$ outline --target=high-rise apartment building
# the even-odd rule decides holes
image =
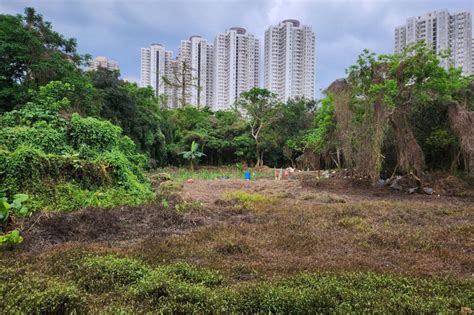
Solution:
[[[91,61],[88,69],[89,71],[93,70],[97,70],[100,68],[102,68],[110,70],[119,70],[118,62],[114,60],[111,60],[106,57],[102,56],[97,56]]]
[[[173,69],[172,51],[168,51],[160,44],[153,44],[148,48],[141,48],[141,64],[140,85],[143,87],[151,86],[157,96],[163,94],[167,95],[172,103],[171,99],[174,93],[172,86],[171,86],[165,82],[164,77],[172,77]]]
[[[179,51],[177,62],[180,62],[181,79],[185,80],[186,96],[186,103],[196,106],[207,106],[212,107],[212,81],[213,53],[212,55],[213,46],[208,44],[206,39],[204,39],[199,36],[194,35],[189,38],[189,40],[182,40]]]
[[[428,47],[432,48],[437,53],[441,53],[450,50],[450,58],[443,60],[442,65],[446,68],[450,66],[461,68],[464,75],[470,75],[472,73],[472,18],[470,12],[463,12],[451,14],[446,10],[434,11],[420,16],[408,18],[405,25],[400,26],[395,29],[395,53],[401,53],[406,46],[417,42],[424,41]]]
[[[283,101],[286,101],[290,98],[299,98],[314,99],[315,87],[315,34],[310,26],[305,25],[301,25],[299,21],[290,19],[283,21],[277,25],[270,26],[265,33],[264,54],[264,87],[269,90],[277,94],[278,98]]]
[[[217,34],[214,43],[213,98],[213,110],[225,110],[230,108],[241,93],[259,85],[259,56],[260,54],[259,41],[253,34],[247,32],[246,29],[239,27],[233,27],[225,32]]]

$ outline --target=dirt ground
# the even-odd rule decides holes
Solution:
[[[21,224],[25,241],[16,251],[6,254],[29,259],[39,254],[46,255],[78,247],[135,256],[151,263],[183,261],[220,270],[237,281],[278,277],[303,271],[372,271],[423,276],[449,276],[457,278],[472,278],[474,271],[474,200],[470,197],[463,198],[432,195],[408,194],[385,189],[378,189],[363,183],[355,183],[345,179],[329,179],[315,182],[302,178],[279,181],[263,179],[252,181],[230,179],[222,180],[196,180],[192,183],[185,183],[182,190],[165,196],[147,205],[109,209],[86,209],[72,213],[39,213]],[[230,200],[227,193],[236,191],[265,196],[264,200],[256,202],[252,207],[239,206],[238,200]]]

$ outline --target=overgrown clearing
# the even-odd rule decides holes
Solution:
[[[376,55],[365,49],[343,79],[338,79],[326,89],[322,100],[296,98],[281,102],[272,91],[255,87],[241,94],[230,110],[215,110],[182,101],[179,108],[168,108],[166,95],[121,79],[119,71],[102,70],[83,72],[89,58],[76,50],[77,42],[61,35],[32,8],[26,8],[24,16],[0,14],[0,259],[0,314],[264,313],[470,313],[474,307],[473,275],[474,271],[474,77],[464,77],[459,69],[441,67],[442,58],[422,44],[411,45],[402,54]]]
[[[235,179],[195,180],[165,193],[155,184],[159,197],[149,204],[111,209],[86,209],[70,213],[40,212],[22,223],[25,240],[16,250],[2,253],[1,264],[8,267],[2,272],[0,289],[6,298],[0,304],[8,312],[37,310],[67,312],[74,311],[97,313],[122,311],[126,313],[159,312],[296,312],[310,309],[321,312],[374,311],[411,312],[460,311],[462,306],[473,308],[474,294],[472,290],[474,222],[473,197],[462,197],[410,195],[332,178],[319,180],[311,173],[291,180],[262,179],[251,181]]]

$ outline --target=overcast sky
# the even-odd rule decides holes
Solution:
[[[358,55],[365,47],[377,53],[388,53],[393,51],[393,35],[394,27],[403,24],[407,18],[435,10],[447,9],[451,12],[474,11],[474,0],[311,0],[179,0],[38,0],[34,1],[12,0],[0,0],[0,13],[21,14],[26,6],[34,7],[48,21],[52,22],[54,29],[67,37],[77,38],[79,53],[90,53],[92,56],[103,55],[118,61],[123,78],[138,82],[140,69],[140,47],[146,47],[155,42],[161,43],[176,54],[181,39],[187,39],[192,34],[200,35],[213,43],[215,34],[234,26],[242,26],[262,40],[261,53],[263,63],[263,42],[264,32],[267,27],[285,19],[299,19],[301,23],[311,25],[316,34],[316,86],[318,91],[325,88],[335,79],[344,76],[346,68],[355,62]]]

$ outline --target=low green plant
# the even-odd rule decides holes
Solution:
[[[258,206],[274,202],[274,198],[257,193],[249,193],[242,191],[232,191],[224,194],[224,197],[228,200],[234,200],[238,202],[241,207],[245,209],[256,210],[259,208]]]
[[[57,254],[60,259],[55,261],[45,274],[28,271],[28,265],[16,266],[7,264],[0,274],[0,307],[6,314],[29,313],[78,313],[93,309],[95,313],[111,313],[112,307],[125,314],[144,313],[253,313],[334,313],[338,314],[355,313],[400,313],[404,314],[433,313],[458,313],[462,307],[474,308],[474,298],[471,280],[466,280],[432,277],[428,278],[410,277],[368,272],[303,273],[279,280],[257,280],[238,283],[227,282],[225,277],[219,272],[181,262],[167,265],[150,266],[137,259],[120,257],[113,255],[100,256],[86,252]],[[255,272],[245,268],[237,272],[246,276]],[[86,300],[92,305],[85,304]]]
[[[0,296],[3,296],[0,300],[0,308],[3,314],[75,314],[83,312],[85,308],[83,294],[73,284],[49,277],[33,272],[19,273],[16,269],[8,268],[2,268],[0,275]]]
[[[23,238],[18,230],[14,230],[2,235],[0,235],[0,247],[3,246],[14,246],[19,244],[23,242]]]
[[[89,292],[99,293],[102,292],[107,292],[126,287],[135,283],[147,275],[150,271],[148,267],[139,261],[132,259],[117,257],[110,255],[104,256],[92,256],[83,258],[76,263],[73,278],[77,282],[78,286]]]
[[[201,202],[197,201],[189,201],[183,200],[183,201],[176,204],[175,207],[176,213],[181,214],[188,212],[192,210],[198,210],[202,208],[203,207]]]
[[[0,192],[0,222],[6,223],[12,213],[13,214],[19,216],[25,216],[29,213],[28,209],[24,204],[25,201],[28,200],[28,195],[24,194],[16,194],[13,196],[13,200],[10,204],[4,192]]]
[[[182,190],[183,186],[182,184],[174,181],[165,181],[161,183],[159,187],[159,191],[166,194],[167,193],[176,192]]]

